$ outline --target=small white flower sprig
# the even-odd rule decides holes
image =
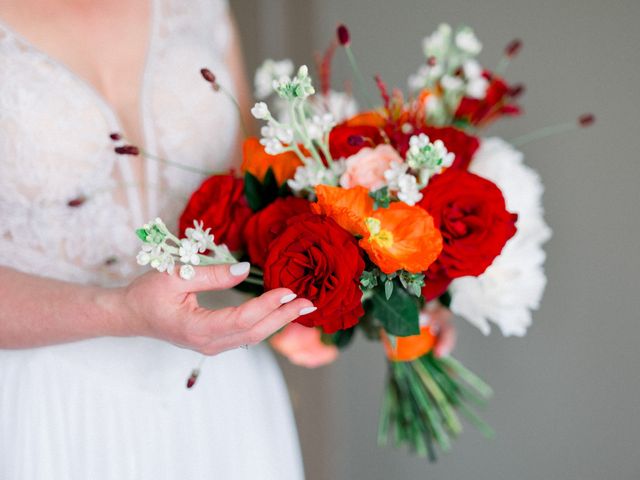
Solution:
[[[454,31],[450,25],[442,23],[437,30],[423,40],[423,51],[427,61],[416,73],[409,78],[409,87],[413,90],[428,89],[442,92],[441,96],[432,95],[427,102],[427,113],[431,122],[438,124],[446,124],[450,122],[455,111],[463,96],[480,99],[485,97],[490,82],[484,77],[482,68],[476,59],[482,49],[482,45],[471,28],[463,25]]]
[[[432,142],[426,134],[412,135],[409,141],[409,148],[406,155],[406,162],[393,162],[388,170],[383,173],[389,189],[396,192],[398,199],[410,205],[414,205],[421,200],[423,196],[420,191],[426,187],[431,177],[452,165],[455,157],[453,153],[449,152],[441,140],[436,140]]]
[[[257,102],[250,111],[255,118],[266,122],[261,131],[262,138],[260,142],[265,148],[267,154],[276,155],[286,152],[293,152],[299,157],[303,164],[296,173],[295,178],[288,183],[295,192],[306,190],[311,191],[314,186],[320,183],[336,185],[341,174],[344,170],[343,162],[336,161],[332,158],[329,147],[329,134],[336,122],[331,113],[318,113],[308,100],[315,92],[307,66],[303,64],[292,78],[285,74],[278,78],[273,78],[272,88],[280,100],[286,104],[287,119],[278,120],[274,118],[265,102]],[[288,67],[280,70],[288,71]],[[267,74],[261,77],[269,78]],[[304,153],[300,146],[304,147]]]
[[[186,238],[180,239],[171,233],[159,217],[152,221],[136,231],[137,236],[143,243],[141,249],[136,258],[138,265],[149,265],[160,272],[166,272],[173,275],[177,262],[181,264],[179,270],[180,277],[186,280],[192,279],[195,274],[194,266],[203,265],[230,264],[238,262],[225,245],[215,245],[213,236],[208,229],[204,230],[202,222],[194,221],[194,228],[187,228],[185,232]],[[203,255],[209,250],[210,255]]]

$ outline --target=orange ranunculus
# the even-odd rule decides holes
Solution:
[[[424,272],[436,259],[442,250],[442,237],[439,230],[435,227],[432,217],[422,208],[405,204],[401,202],[393,203],[387,208],[373,209],[373,201],[365,187],[358,187],[345,189],[323,185],[319,185],[315,190],[319,201],[311,206],[315,213],[324,214],[331,217],[343,228],[353,234],[363,236],[359,244],[368,254],[371,260],[385,273],[391,273],[403,269],[412,273]]]
[[[279,185],[293,177],[298,166],[302,165],[301,161],[295,153],[291,152],[287,152],[276,155],[271,155],[265,152],[264,148],[256,137],[248,137],[243,144],[243,161],[241,167],[241,171],[250,173],[261,181],[263,180],[269,168],[271,168]]]
[[[391,361],[402,362],[412,361],[428,353],[435,345],[437,337],[434,335],[429,326],[424,326],[420,328],[420,333],[416,335],[404,337],[395,337],[395,346],[393,346],[391,341],[383,329],[381,337],[386,354]]]
[[[368,232],[360,241],[360,245],[368,254],[370,258],[383,272],[388,274],[403,269],[412,273],[418,273],[423,271],[435,261],[440,253],[443,245],[441,233],[435,226],[432,217],[424,210],[416,206],[410,206],[401,202],[391,204],[388,208],[384,208],[373,211],[370,217],[364,219]]]
[[[327,215],[332,218],[343,228],[353,234],[364,236],[368,234],[365,219],[372,214],[374,202],[366,188],[359,186],[347,189],[323,185],[316,186],[317,203],[312,204],[312,209],[315,213]]]

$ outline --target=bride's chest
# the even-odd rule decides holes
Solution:
[[[220,93],[213,92],[198,72],[204,65],[215,71],[220,81],[231,87],[232,82],[220,48],[196,29],[172,28],[170,23],[156,25],[140,80],[139,93],[136,102],[124,99],[119,110],[88,82],[61,62],[34,48],[21,38],[6,31],[0,31],[0,182],[16,197],[45,200],[69,201],[79,196],[88,197],[92,192],[83,190],[102,187],[115,179],[119,188],[143,190],[165,186],[187,194],[203,177],[168,165],[182,164],[197,170],[210,171],[228,168],[236,129],[236,114],[230,101]],[[138,143],[154,158],[129,157],[123,158],[115,154],[109,134],[130,132],[131,116],[123,122],[122,110],[139,117]],[[148,174],[142,179],[124,170],[139,171],[141,163]]]
[[[183,11],[184,15],[170,15],[165,11],[161,22],[155,23],[144,69],[137,108],[140,116],[141,142],[149,157],[135,157],[116,155],[110,133],[126,131],[117,110],[89,83],[59,61],[37,49],[23,38],[0,25],[0,246],[0,263],[22,268],[46,265],[52,276],[74,279],[68,272],[78,267],[84,271],[110,270],[135,253],[136,244],[132,229],[160,214],[169,224],[174,223],[189,194],[205,178],[198,172],[227,170],[234,160],[231,155],[237,132],[237,117],[232,103],[202,80],[199,71],[204,65],[215,71],[220,81],[232,90],[232,82],[224,57],[228,27],[219,17],[213,28],[206,28],[198,11]],[[181,3],[158,0],[156,6]],[[212,21],[212,12],[207,11],[209,25]]]

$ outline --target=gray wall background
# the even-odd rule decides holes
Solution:
[[[515,36],[525,40],[522,54],[510,67],[507,78],[528,84],[523,103],[527,114],[518,120],[499,123],[490,131],[507,139],[544,125],[571,119],[585,111],[595,111],[599,122],[591,129],[531,144],[523,148],[529,164],[540,172],[546,185],[545,204],[554,235],[547,247],[548,292],[526,339],[502,338],[497,331],[487,338],[461,320],[456,321],[460,337],[455,355],[493,384],[497,394],[484,415],[497,431],[496,439],[487,441],[469,426],[448,456],[433,465],[397,450],[377,448],[375,438],[377,418],[385,372],[383,356],[377,347],[360,340],[332,366],[312,372],[282,364],[293,398],[309,480],[373,479],[540,480],[640,479],[640,321],[638,311],[640,256],[638,252],[639,156],[640,2],[636,0],[597,1],[593,0],[394,0],[231,0],[240,25],[250,73],[264,57],[292,57],[298,62],[312,62],[312,53],[325,47],[339,21],[351,28],[354,50],[364,71],[381,73],[390,85],[405,86],[406,77],[421,61],[420,39],[443,21],[472,25],[486,47],[480,59],[488,66],[494,66],[505,44]],[[339,55],[335,79],[346,78],[345,59]]]

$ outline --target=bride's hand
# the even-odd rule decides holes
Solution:
[[[249,264],[244,262],[239,264],[196,267],[195,277],[187,282],[176,275],[150,272],[139,277],[122,291],[122,304],[131,324],[131,333],[162,339],[207,355],[212,355],[244,345],[257,344],[298,317],[312,312],[316,309],[308,299],[297,299],[291,290],[284,288],[274,289],[239,306],[212,310],[202,308],[197,301],[196,292],[228,289],[242,282],[248,276]]]
[[[442,357],[449,356],[455,347],[457,333],[451,321],[454,316],[450,310],[432,301],[420,314],[428,317],[428,322],[437,337],[434,349],[434,354],[438,357]]]

